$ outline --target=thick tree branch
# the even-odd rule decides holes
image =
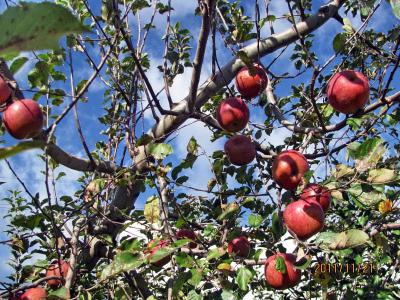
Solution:
[[[196,99],[196,95],[200,78],[202,66],[206,49],[207,41],[210,31],[211,17],[215,8],[215,0],[207,0],[205,1],[200,1],[200,7],[203,6],[203,14],[201,30],[199,36],[197,49],[195,57],[193,64],[193,69],[190,88],[189,90],[188,107],[188,112],[191,112],[193,110]]]

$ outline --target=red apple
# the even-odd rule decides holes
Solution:
[[[323,229],[325,216],[322,208],[320,204],[315,201],[298,200],[289,204],[285,209],[283,213],[283,218],[284,222],[289,229],[301,240],[306,240]]]
[[[228,253],[232,255],[233,253],[237,256],[243,257],[247,257],[249,255],[250,251],[250,244],[246,237],[244,236],[239,236],[228,243]]]
[[[32,100],[28,99],[15,101],[7,107],[3,114],[4,122],[5,126],[7,130],[14,138],[21,139],[29,138],[33,137],[39,133],[42,128],[43,124],[43,116],[42,112],[38,103]]]
[[[295,268],[293,264],[295,264],[296,258],[293,254],[279,253],[269,257],[266,262],[264,272],[265,278],[268,284],[273,288],[281,290],[293,287],[300,281],[301,275],[301,271]],[[279,263],[277,266],[277,261],[279,257],[283,259],[286,271],[282,271],[282,268],[279,267]]]
[[[46,277],[50,276],[54,276],[61,277],[65,280],[69,271],[71,270],[69,263],[63,260],[60,260],[59,263],[55,262],[47,268]],[[46,281],[50,287],[55,288],[64,283],[62,279],[50,279]]]
[[[361,73],[357,71],[351,70],[347,70],[335,74],[330,80],[327,87],[327,92],[328,100],[332,107],[336,110],[345,114],[354,113],[365,105],[369,97],[369,91],[370,91],[368,79]]]
[[[198,240],[196,235],[192,230],[186,229],[181,229],[177,231],[176,235],[177,239],[190,239],[194,241]],[[189,248],[193,248],[192,249],[197,247],[197,243],[195,242],[191,242],[188,244]]]
[[[293,190],[297,187],[305,173],[309,170],[309,166],[307,160],[300,152],[293,150],[288,150],[280,153],[275,159],[272,166],[272,175],[276,183],[283,188],[289,190]]]
[[[23,293],[19,299],[22,300],[43,300],[47,299],[47,293],[45,289],[40,287],[35,287],[37,288],[32,288],[28,289]]]
[[[0,105],[4,103],[10,98],[11,94],[11,90],[6,81],[0,76]]]
[[[224,149],[227,156],[230,162],[235,165],[242,166],[248,164],[253,161],[256,155],[256,151],[255,147],[250,138],[246,136],[242,135],[237,135],[230,138],[225,144]]]
[[[231,132],[236,132],[240,131],[245,128],[249,120],[249,110],[247,106],[244,101],[240,98],[227,98],[220,103],[217,109],[216,117],[221,127],[225,130]]]
[[[324,212],[325,212],[329,209],[331,201],[331,194],[328,189],[320,185],[316,184],[308,184],[304,189],[300,195],[300,199],[305,200],[309,202],[314,201],[318,202],[321,206]]]
[[[236,85],[237,89],[241,95],[245,98],[252,98],[257,96],[266,88],[268,81],[267,75],[265,70],[258,64],[254,64],[255,73],[251,74],[251,70],[246,66],[241,69],[236,76]]]
[[[169,242],[166,240],[160,240],[157,244],[157,241],[153,240],[148,243],[147,249],[143,252],[147,255],[147,259],[150,263],[151,258],[158,249],[164,248],[169,246]],[[171,256],[167,256],[159,260],[152,262],[151,263],[153,265],[158,267],[162,267],[163,266],[169,262],[171,258]]]

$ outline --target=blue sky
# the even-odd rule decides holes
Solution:
[[[86,95],[88,103],[79,103],[78,107],[80,119],[85,137],[90,149],[93,150],[96,142],[106,138],[99,132],[104,129],[96,118],[103,114],[102,108],[104,84],[97,79]],[[198,122],[180,130],[173,141],[174,154],[168,161],[177,162],[186,156],[186,145],[193,135],[210,156],[213,151],[223,149],[224,139],[220,139],[215,142],[210,142],[210,131]],[[18,172],[33,194],[39,192],[42,199],[46,197],[44,181],[44,176],[39,172],[45,168],[37,156],[38,151],[28,151],[11,159],[12,165]],[[160,37],[164,34],[166,15],[158,15],[155,20],[156,30],[149,35],[149,40],[145,49],[151,60],[151,67],[147,74],[156,92],[162,87],[162,75],[156,67],[162,63],[162,57],[163,48],[160,44]],[[57,144],[66,151],[77,156],[86,157],[73,121],[72,111],[58,127],[56,134],[58,138]],[[343,31],[338,21],[330,20],[326,25],[314,32],[315,37],[314,48],[322,65],[328,57],[334,54],[332,47],[332,39],[338,33]],[[192,15],[198,1],[186,1],[176,0],[171,3],[177,7],[172,14],[172,22],[181,21],[182,27],[190,29],[196,42],[201,18]],[[399,21],[392,14],[389,3],[383,1],[375,16],[371,20],[367,27],[385,31]],[[181,173],[196,179],[187,181],[189,185],[204,188],[211,177],[209,164],[204,158],[200,158],[192,170],[188,170]],[[79,186],[76,180],[81,174],[78,172],[61,167],[55,173],[63,171],[67,174],[57,185],[57,196],[66,195],[72,196]],[[187,94],[189,88],[191,69],[187,69],[185,73],[177,78],[171,89],[172,98],[176,101],[183,99]],[[0,181],[5,181],[0,190],[0,199],[7,196],[7,189],[22,189],[3,161],[0,161]],[[287,72],[293,74],[297,72],[289,59],[292,53],[289,48],[271,69],[276,74]],[[308,84],[310,80],[310,73],[305,72],[302,76],[283,82],[277,86],[275,92],[280,97],[287,96],[291,85],[301,82]],[[20,54],[29,57],[30,61],[17,73],[16,78],[20,86],[24,89],[29,88],[27,80],[27,73],[35,63],[34,56],[28,52]],[[89,76],[91,72],[82,54],[77,54],[75,60],[77,64],[75,70],[76,82]],[[270,136],[265,136],[266,142],[276,145],[283,144],[284,138],[292,134],[284,128],[276,128]],[[286,1],[275,1],[271,2],[271,12],[278,16],[288,12]],[[218,58],[221,65],[231,59],[231,54],[224,50],[224,46],[221,40],[217,39]],[[201,82],[207,78],[211,72],[209,42]],[[261,109],[253,107],[251,113],[251,118],[253,122],[263,123]],[[145,201],[154,191],[148,190],[140,196],[135,208],[143,208]],[[276,32],[280,32],[291,25],[288,21],[280,20],[274,25]],[[0,246],[0,258],[3,262],[8,260],[9,252],[7,247]],[[247,14],[253,16],[254,10],[252,1],[243,1]],[[151,14],[151,9],[146,9],[141,14],[142,24],[146,24]],[[5,147],[15,144],[16,140],[6,134],[3,138]],[[280,52],[278,51],[262,59],[262,64],[266,65]],[[4,263],[0,267],[0,280],[3,280],[8,271]],[[355,29],[362,24],[359,17],[353,18],[349,16]],[[137,20],[131,15],[130,22],[134,34],[137,24]],[[147,113],[145,127],[149,128],[153,123],[149,114]],[[313,12],[321,5],[322,1],[313,1]],[[269,36],[269,31],[266,25],[262,32],[262,38]],[[0,214],[4,214],[6,210],[5,204],[0,202]],[[399,88],[398,75],[392,87]],[[4,2],[0,2],[0,12],[5,9]],[[68,81],[64,86],[66,92],[70,89]],[[0,241],[8,238],[0,232]],[[38,101],[44,106],[46,100],[43,98]],[[265,10],[261,7],[262,18],[265,14]],[[329,66],[324,73],[329,74]],[[30,93],[25,93],[26,97],[30,97]],[[100,60],[95,55],[95,62]],[[161,103],[166,103],[164,96]],[[66,98],[64,104],[71,100]],[[99,2],[91,0],[91,4]],[[231,177],[230,183],[235,184]],[[0,229],[5,227],[3,222]],[[69,70],[67,65],[64,70]]]

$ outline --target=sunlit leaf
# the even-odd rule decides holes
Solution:
[[[3,159],[13,156],[24,151],[30,150],[33,149],[40,148],[44,147],[45,143],[41,141],[25,141],[17,144],[13,146],[4,148],[0,148],[0,160]]]
[[[154,223],[158,222],[160,214],[159,202],[159,198],[154,196],[152,196],[147,199],[144,209],[144,215],[146,219],[149,223]]]
[[[9,7],[0,17],[0,54],[16,53],[22,51],[26,51],[48,49],[54,49],[58,47],[58,41],[62,36],[72,33],[81,33],[88,30],[66,7],[48,2],[35,3],[31,2],[21,2],[16,6]]]

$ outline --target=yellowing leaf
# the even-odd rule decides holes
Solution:
[[[318,283],[326,287],[331,279],[331,278],[330,274],[327,272],[321,272],[319,269],[318,271],[313,273],[314,280]]]
[[[382,214],[386,214],[393,210],[393,204],[391,200],[387,199],[385,200],[380,202],[378,208],[380,213]]]
[[[354,168],[351,168],[347,166],[342,164],[338,164],[337,166],[336,164],[336,170],[333,171],[332,175],[337,179],[342,178],[340,177],[350,176],[355,174],[355,172]]]
[[[231,269],[230,264],[226,263],[222,263],[218,265],[217,268],[218,270],[225,271],[230,271]]]
[[[160,214],[159,202],[159,198],[154,196],[152,196],[147,199],[144,209],[144,215],[146,219],[149,223],[154,223],[158,222]]]
[[[390,169],[386,169],[382,168],[383,169],[377,169],[371,170],[369,171],[369,175],[367,181],[368,181],[372,183],[385,183],[390,182],[396,180],[397,176],[396,172],[395,171]]]

